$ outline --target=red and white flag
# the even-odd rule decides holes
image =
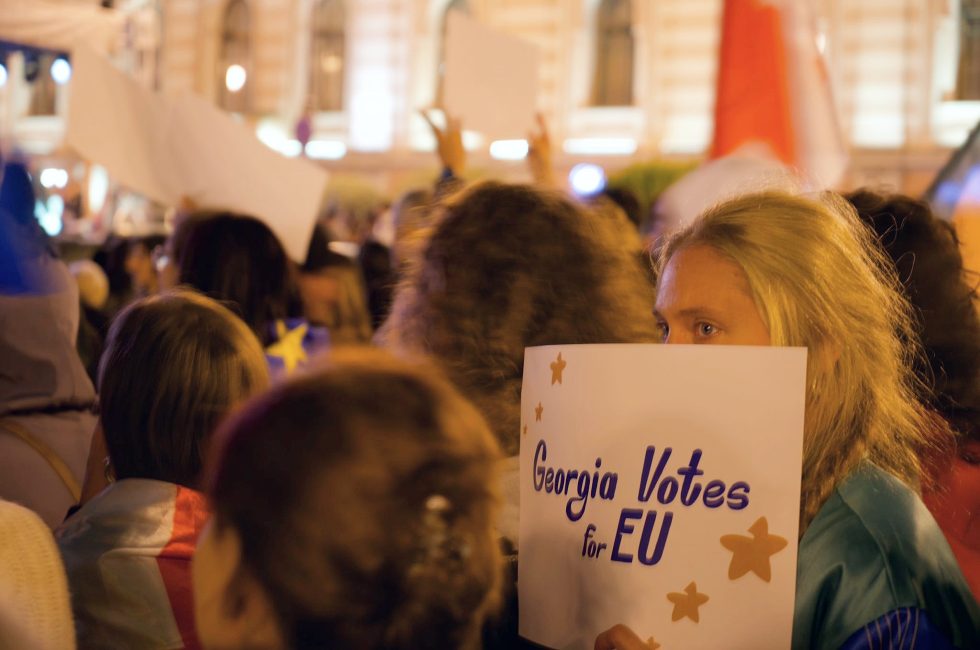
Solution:
[[[197,540],[210,515],[204,495],[183,486],[147,479],[125,479],[113,483],[69,518],[55,533],[68,578],[79,648],[179,648],[195,650],[201,648],[196,635],[191,578],[191,561]]]
[[[726,0],[724,7],[715,111],[715,129],[711,152],[712,159],[725,156],[750,143],[763,143],[774,157],[794,168],[814,187],[829,187],[838,182],[847,166],[847,151],[838,122],[825,61],[818,47],[816,22],[809,0]]]

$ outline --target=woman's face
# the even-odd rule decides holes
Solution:
[[[284,647],[274,611],[265,593],[257,583],[241,570],[241,543],[237,532],[227,527],[216,527],[213,521],[205,527],[198,541],[192,564],[193,595],[197,633],[202,647],[208,650],[218,650],[247,647],[251,648],[276,649]]]
[[[659,281],[655,313],[664,343],[740,345],[767,346],[771,344],[768,328],[759,313],[751,294],[747,278],[740,266],[707,245],[692,245],[675,252],[666,265]]]

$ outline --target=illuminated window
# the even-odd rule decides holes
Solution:
[[[339,111],[343,109],[345,49],[345,9],[343,0],[318,0],[314,8],[310,66],[310,80],[309,91],[313,110],[318,112],[327,111]]]
[[[957,68],[956,89],[955,95],[957,100],[980,100],[980,0],[960,0],[959,31],[959,52]]]
[[[25,57],[25,76],[30,83],[31,93],[31,99],[29,109],[29,116],[47,116],[56,114],[57,86],[51,74],[51,68],[56,56],[52,54],[39,54]]]
[[[244,0],[232,0],[226,5],[222,26],[217,75],[219,102],[222,108],[236,112],[247,112],[249,108],[250,40],[250,19],[248,3]]]
[[[596,106],[628,106],[633,104],[634,41],[632,30],[632,8],[630,0],[602,0],[598,9],[594,76],[593,81],[592,104]]]

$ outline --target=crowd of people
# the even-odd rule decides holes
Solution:
[[[446,170],[436,186],[409,193],[393,204],[394,240],[389,247],[369,242],[355,258],[331,250],[328,225],[317,223],[305,261],[293,262],[263,220],[218,209],[182,210],[169,237],[133,239],[69,268],[34,220],[30,178],[22,164],[6,165],[0,192],[0,648],[527,648],[517,633],[520,405],[524,349],[537,345],[611,343],[801,346],[808,350],[793,648],[980,648],[980,337],[975,278],[963,267],[954,230],[914,198],[862,190],[846,195],[746,187],[677,227],[650,226],[624,191],[580,200],[554,186],[545,131],[531,135],[532,184],[463,183],[459,125],[435,131]],[[595,638],[596,649],[649,649],[633,630],[617,624]]]

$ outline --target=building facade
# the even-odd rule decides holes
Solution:
[[[305,152],[331,169],[364,175],[384,190],[393,192],[433,169],[433,139],[417,110],[438,104],[446,13],[455,9],[537,45],[541,53],[539,108],[551,128],[558,166],[563,169],[586,158],[616,169],[638,160],[700,158],[710,143],[722,0],[165,0],[131,0],[110,3],[130,16],[117,58],[145,83],[167,93],[195,92],[252,122],[264,142],[290,155]],[[978,8],[973,0],[814,0],[817,40],[828,61],[841,126],[854,151],[846,184],[881,183],[911,192],[921,191],[945,159],[980,118]],[[14,139],[41,153],[56,149],[67,88],[54,88],[44,77],[27,84],[11,69],[0,99]],[[516,179],[524,174],[523,163],[493,158],[486,143],[473,140],[472,166]]]

